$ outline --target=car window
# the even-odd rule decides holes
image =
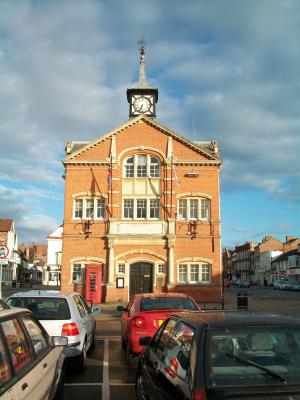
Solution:
[[[87,314],[87,313],[81,301],[80,302],[80,297],[77,295],[76,294],[73,298],[79,313],[82,318],[86,316]]]
[[[7,304],[14,307],[23,307],[28,309],[40,320],[67,320],[71,318],[70,313],[69,307],[66,299],[62,298],[56,298],[32,297],[34,298],[26,297],[12,297],[7,300]]]
[[[88,313],[90,312],[90,308],[87,304],[85,300],[82,296],[79,296],[81,302],[87,314]]]
[[[1,322],[1,326],[5,335],[15,371],[17,372],[26,366],[32,359],[30,352],[30,348],[20,324],[16,319],[8,320],[7,321]]]
[[[27,330],[30,337],[36,354],[38,354],[49,348],[48,342],[47,340],[47,336],[43,331],[39,325],[34,321],[32,317],[28,315],[29,316],[24,316],[23,315],[22,320]]]
[[[141,311],[156,310],[174,309],[179,310],[190,310],[194,311],[198,309],[197,308],[194,302],[189,298],[177,297],[179,298],[173,297],[148,297],[141,300]]]
[[[9,380],[10,380],[11,376],[8,360],[7,356],[3,342],[2,338],[0,336],[0,387]]]
[[[159,358],[162,359],[164,354],[165,347],[171,333],[177,321],[172,319],[169,319],[158,331],[154,337],[150,345]]]
[[[270,378],[267,372],[260,368],[253,365],[255,363],[268,369],[280,376],[291,384],[296,384],[300,382],[300,327],[265,327],[257,326],[259,327],[235,328],[227,328],[223,330],[213,330],[209,333],[206,347],[207,364],[209,372],[208,377],[208,386],[215,387],[233,385],[240,386],[253,384],[268,385],[274,385],[278,384],[278,380]]]
[[[194,330],[183,322],[179,322],[174,328],[171,332],[167,340],[165,348],[165,353],[164,362],[167,369],[169,368],[170,376],[175,373],[180,379],[185,379],[189,365],[190,357],[190,353],[194,334]]]

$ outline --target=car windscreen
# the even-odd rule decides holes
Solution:
[[[67,320],[71,318],[70,313],[69,307],[66,299],[62,298],[50,298],[28,297],[13,297],[7,300],[7,305],[14,307],[23,307],[29,309],[38,319],[43,320]]]
[[[298,327],[291,327],[287,326],[283,327],[246,327],[228,328],[221,330],[214,329],[210,331],[207,337],[206,350],[207,386],[213,388],[233,386],[276,385],[285,383],[292,384],[299,384],[300,380],[300,322]]]
[[[165,310],[169,309],[180,310],[190,310],[194,311],[198,309],[195,304],[192,300],[188,298],[178,297],[160,297],[154,298],[156,297],[150,298],[143,298],[141,301],[141,311],[158,310]]]

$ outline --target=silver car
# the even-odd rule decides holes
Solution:
[[[5,307],[1,302],[0,309],[0,396],[1,400],[25,400],[62,398],[63,394],[63,381],[66,355],[63,346],[67,345],[68,341],[66,337],[50,337],[43,327],[30,311],[25,309]],[[68,349],[74,351],[76,349]]]
[[[95,347],[95,338],[96,324],[95,313],[100,310],[96,308],[91,309],[86,303],[83,297],[78,293],[74,292],[70,293],[67,292],[55,291],[32,290],[25,292],[17,293],[13,295],[6,300],[7,304],[14,307],[24,307],[29,309],[39,320],[50,336],[66,336],[68,339],[68,345],[80,350],[80,356],[76,366],[76,370],[80,371],[84,370],[86,363],[86,354],[89,349]]]

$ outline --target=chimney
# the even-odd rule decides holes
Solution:
[[[289,235],[287,236],[286,237],[286,242],[288,242],[288,241],[296,239],[294,236]]]

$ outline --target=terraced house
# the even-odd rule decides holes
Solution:
[[[202,303],[222,303],[222,278],[220,242],[220,207],[219,176],[221,163],[217,142],[193,142],[161,124],[156,120],[156,109],[158,101],[158,89],[152,87],[146,80],[144,50],[142,45],[140,52],[139,82],[126,92],[129,105],[129,121],[88,143],[71,142],[66,145],[66,156],[63,162],[65,169],[65,198],[61,284],[63,289],[81,291],[88,301],[96,303],[103,301],[126,301],[136,293],[166,291],[186,292]]]

